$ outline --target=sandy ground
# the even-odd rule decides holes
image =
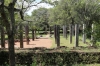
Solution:
[[[42,37],[38,39],[35,39],[33,42],[31,38],[28,46],[26,42],[23,42],[24,46],[24,48],[30,48],[39,47],[43,47],[50,48],[52,45],[52,41],[49,37],[49,35],[45,36],[47,37]],[[20,43],[19,42],[15,42],[15,46],[14,44],[15,48],[20,48]],[[4,44],[6,45],[6,48],[8,48],[8,44]],[[1,45],[0,47],[1,49]]]

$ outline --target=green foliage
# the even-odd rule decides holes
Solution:
[[[99,44],[100,40],[100,24],[96,23],[94,26],[94,30],[93,28],[94,32],[92,34],[94,37],[93,36],[94,40],[93,41],[95,42],[96,46],[100,46],[100,42]]]
[[[9,56],[8,55],[9,53],[5,51],[0,51],[0,59],[3,59],[1,60],[0,61],[0,65],[4,65],[8,64],[9,59],[8,61]]]
[[[60,20],[58,16],[59,15],[59,11],[58,11],[57,7],[50,9],[49,14],[49,24],[51,25],[58,24],[59,26],[59,20]]]
[[[52,21],[57,23],[58,22],[61,24],[66,24],[70,23],[74,21],[74,23],[84,23],[88,24],[88,22],[92,22],[93,24],[93,21],[98,22],[99,22],[100,16],[99,18],[100,12],[100,8],[99,3],[100,1],[98,0],[62,0],[58,1],[58,4],[51,10],[49,10],[53,12],[50,12],[50,20],[53,20],[49,22],[53,22]]]
[[[88,38],[90,38],[92,33],[91,25],[94,24],[98,26],[97,24],[100,24],[100,0],[59,0],[57,5],[53,8],[49,10],[50,17],[49,18],[49,24],[55,25],[56,24],[63,25],[72,23],[73,24],[77,23],[82,24],[86,24],[86,31],[85,29]],[[96,27],[96,29],[94,29],[94,34],[93,36],[95,37],[93,41],[91,42],[95,42],[98,41],[98,37],[100,37],[96,35],[99,35],[99,27]]]
[[[44,2],[49,4],[53,6],[56,6],[58,4],[58,0],[41,0]]]
[[[38,9],[33,11],[32,14],[33,21],[34,23],[33,22],[34,26],[38,29],[42,29],[46,26],[50,26],[48,24],[48,9],[44,8],[40,8]]]
[[[5,3],[4,3],[7,7],[9,4],[9,2],[10,4],[12,0],[5,0]]]
[[[58,51],[52,52],[56,49],[51,49],[53,50],[48,49],[44,49],[45,51],[48,50],[50,51],[47,52],[37,53],[34,52],[40,49],[29,49],[31,50],[27,52],[23,50],[25,49],[22,50],[25,52],[20,52],[19,52],[15,54],[16,60],[16,66],[17,64],[20,65],[34,65],[32,66],[39,65],[43,65],[41,66],[50,65],[58,65],[59,66],[63,65],[67,66],[65,65],[71,66],[76,65],[77,66],[79,64],[83,66],[85,64],[91,64],[92,62],[92,64],[96,63],[100,63],[100,52],[82,52],[74,51],[70,50],[72,51],[68,50],[70,51],[60,52],[56,52]],[[0,64],[1,65],[2,65],[6,64],[7,66],[8,60],[7,62],[8,58],[8,54],[5,54],[9,52],[6,52],[2,51],[1,53],[0,51],[0,58],[3,60],[0,60],[2,64]],[[6,59],[4,59],[5,56]]]
[[[93,22],[93,21],[98,22],[99,22],[100,16],[99,18],[100,11],[99,0],[78,0],[77,3],[78,4],[74,7],[74,11],[77,13],[73,16],[76,16],[75,21],[82,21],[82,23],[84,23],[88,24],[88,22],[94,23]]]

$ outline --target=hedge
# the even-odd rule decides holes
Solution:
[[[80,64],[80,63],[84,64],[99,63],[100,63],[100,52],[81,52],[73,51],[59,52],[50,52],[36,53],[33,51],[28,52],[24,51],[26,52],[19,52],[15,54],[16,64],[25,65],[31,66],[29,65],[34,63],[38,65],[40,64],[44,64],[44,66],[55,65],[59,66],[66,65],[64,66],[68,65],[66,66],[72,66],[72,65],[77,63]],[[9,58],[8,54],[9,55],[8,51],[0,51],[0,65],[3,65],[8,64],[9,60],[8,58]]]

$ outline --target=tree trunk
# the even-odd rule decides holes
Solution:
[[[60,26],[58,24],[56,27],[56,35],[57,47],[61,46],[60,45]]]
[[[75,24],[75,47],[78,47],[79,43],[79,24]]]
[[[56,36],[57,33],[57,29],[56,31],[57,25],[54,25],[54,32],[55,44],[57,44],[57,34]]]
[[[70,24],[70,44],[72,44],[72,24]]]
[[[11,21],[10,26],[10,32],[8,33],[8,37],[9,49],[9,65],[11,66],[15,66],[15,55],[14,42],[15,30],[15,22],[14,9],[14,4],[10,3],[9,6],[10,7],[9,10],[10,17]]]
[[[32,39],[34,42],[34,29],[32,29]]]
[[[83,43],[86,43],[86,33],[85,32],[86,24],[83,24]]]
[[[29,35],[29,28],[27,24],[25,27],[25,31],[26,43],[29,44],[29,38],[28,33]]]
[[[20,48],[23,48],[23,34],[22,23],[20,26]]]
[[[3,20],[3,25],[7,26],[6,27],[8,38],[8,43],[9,57],[9,66],[15,66],[15,56],[14,43],[14,38],[15,32],[14,34],[15,31],[14,26],[15,28],[15,24],[14,11],[14,4],[10,3],[9,5],[9,9],[8,9],[10,17],[11,22],[9,22],[6,16],[6,14],[3,6],[4,2],[1,6],[2,8],[1,9],[1,13],[0,11],[1,15],[1,16]]]
[[[1,48],[5,48],[5,39],[4,28],[5,27],[1,26]]]
[[[8,42],[9,46],[8,44],[9,48],[9,65],[11,66],[15,66],[15,56],[14,43],[14,37],[13,32],[12,30],[10,34],[8,34]]]

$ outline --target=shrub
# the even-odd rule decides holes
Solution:
[[[74,64],[87,64],[96,63],[100,63],[100,52],[81,52],[73,51],[59,52],[48,52],[50,51],[46,52],[36,53],[32,51],[34,49],[30,49],[32,50],[27,52],[26,51],[24,52],[20,52],[15,54],[16,64],[25,65],[30,65],[28,66],[35,65],[41,65],[45,66],[54,65],[62,66],[63,65],[68,66],[72,66]],[[8,54],[9,55],[7,51],[0,51],[0,59],[3,59],[1,60],[0,61],[0,65],[5,65],[6,62],[8,64],[9,60],[8,62],[8,56],[9,58]]]

